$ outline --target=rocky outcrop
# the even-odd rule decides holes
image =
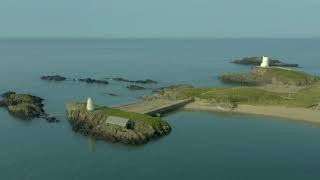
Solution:
[[[109,82],[105,80],[100,80],[89,78],[84,78],[80,79],[72,79],[70,80],[84,82],[88,84],[109,84]],[[63,81],[67,80],[67,78],[59,75],[54,75],[52,76],[42,76],[41,78],[42,80],[51,81]]]
[[[118,94],[112,93],[106,93],[110,96],[118,96]]]
[[[170,133],[171,129],[170,125],[164,121],[159,118],[156,118],[145,115],[134,113],[130,115],[126,112],[105,107],[101,107],[97,110],[91,111],[90,112],[85,109],[85,104],[79,103],[67,103],[66,107],[67,113],[68,118],[73,130],[87,136],[90,136],[99,139],[112,142],[119,142],[127,144],[142,144],[146,143],[155,137],[159,137]],[[113,115],[122,116],[127,116],[131,117],[130,120],[134,121],[134,126],[129,129],[119,126],[106,123],[106,119],[110,116],[115,116]]]
[[[127,82],[131,83],[146,84],[155,84],[159,83],[150,79],[143,80],[139,80],[133,81],[135,80],[130,80],[122,78],[113,78],[114,81]]]
[[[14,92],[7,92],[2,95],[3,99],[3,100],[0,101],[0,106],[6,108],[10,114],[11,114],[22,119],[24,119],[43,118],[49,122],[57,122],[56,118],[47,114],[44,110],[43,107],[44,107],[42,98],[28,94],[17,94]]]
[[[237,60],[232,61],[232,63],[245,65],[249,65],[260,66],[262,62],[262,57],[247,57]],[[270,64],[269,64],[270,66],[287,67],[300,67],[298,66],[300,65],[296,64],[285,63],[279,60],[271,59],[270,60]]]
[[[159,88],[153,91],[154,92],[150,95],[147,95],[140,98],[146,101],[151,101],[159,99],[162,99],[174,101],[182,100],[190,98],[189,94],[187,92],[191,91],[195,88],[192,85],[182,84],[178,85],[174,85],[172,86]]]
[[[64,81],[68,78],[58,75],[55,75],[51,76],[42,76],[41,78],[42,80],[53,81]]]
[[[126,87],[130,90],[143,90],[147,88],[141,86],[135,85],[130,85]]]
[[[109,82],[105,80],[99,80],[88,78],[84,78],[86,79],[79,79],[80,82],[84,82],[88,84],[109,84]]]

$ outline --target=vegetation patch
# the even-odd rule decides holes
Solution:
[[[166,98],[173,94],[175,98],[180,97],[184,99],[188,98],[192,98],[218,104],[231,104],[266,105],[270,105],[292,107],[301,107],[306,108],[314,106],[320,103],[320,82],[304,87],[300,90],[294,93],[278,92],[273,92],[265,90],[261,88],[252,86],[230,87],[205,87],[197,88],[190,86],[176,86],[161,90],[160,93],[156,92],[148,97],[147,99]]]
[[[298,86],[304,86],[313,84],[319,81],[320,77],[308,74],[300,71],[296,71],[288,69],[280,68],[258,68],[260,67],[256,68],[250,72],[246,73],[228,73],[223,75],[219,77],[220,80],[226,83],[230,83],[244,85],[251,85],[253,86],[271,84],[281,85]]]

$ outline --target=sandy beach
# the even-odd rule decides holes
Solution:
[[[190,104],[189,104],[184,107],[186,110],[205,111],[213,111],[232,112],[249,114],[260,115],[268,116],[285,118],[288,119],[300,121],[304,121],[316,123],[320,123],[320,110],[315,110],[303,108],[291,108],[279,106],[264,106],[242,105],[238,105],[237,108],[230,110],[230,109],[218,106],[213,106],[208,103],[200,102],[195,102]]]

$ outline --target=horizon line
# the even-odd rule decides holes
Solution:
[[[320,37],[257,37],[207,37],[80,37],[56,36],[58,37],[50,36],[41,36],[35,37],[37,36],[31,37],[33,36],[27,37],[29,36],[22,37],[24,36],[18,37],[1,37],[0,35],[0,40],[51,40],[61,40],[65,39],[76,40],[123,40],[211,40],[232,39],[320,39]]]

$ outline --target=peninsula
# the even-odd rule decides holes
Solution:
[[[159,117],[154,117],[147,115],[139,113],[132,112],[128,112],[113,108],[103,106],[99,106],[93,105],[91,98],[89,98],[87,103],[75,102],[70,102],[66,104],[67,115],[73,130],[80,133],[84,135],[90,136],[107,141],[114,142],[119,142],[127,144],[142,144],[146,143],[152,139],[163,136],[171,132],[171,128],[169,124],[165,121]]]
[[[210,87],[194,87],[190,85],[176,85],[156,90],[150,95],[141,97],[141,101],[134,103],[109,107],[99,106],[94,105],[90,97],[86,103],[76,102],[67,103],[66,107],[69,120],[74,131],[101,139],[114,142],[120,142],[130,144],[143,144],[156,137],[162,136],[170,133],[171,127],[167,122],[160,118],[163,114],[183,108],[192,111],[218,111],[232,113],[243,113],[272,116],[286,118],[296,120],[320,123],[320,77],[303,72],[281,67],[271,67],[268,57],[263,57],[261,65],[246,73],[227,73],[218,78],[225,83],[237,84],[242,86]]]

